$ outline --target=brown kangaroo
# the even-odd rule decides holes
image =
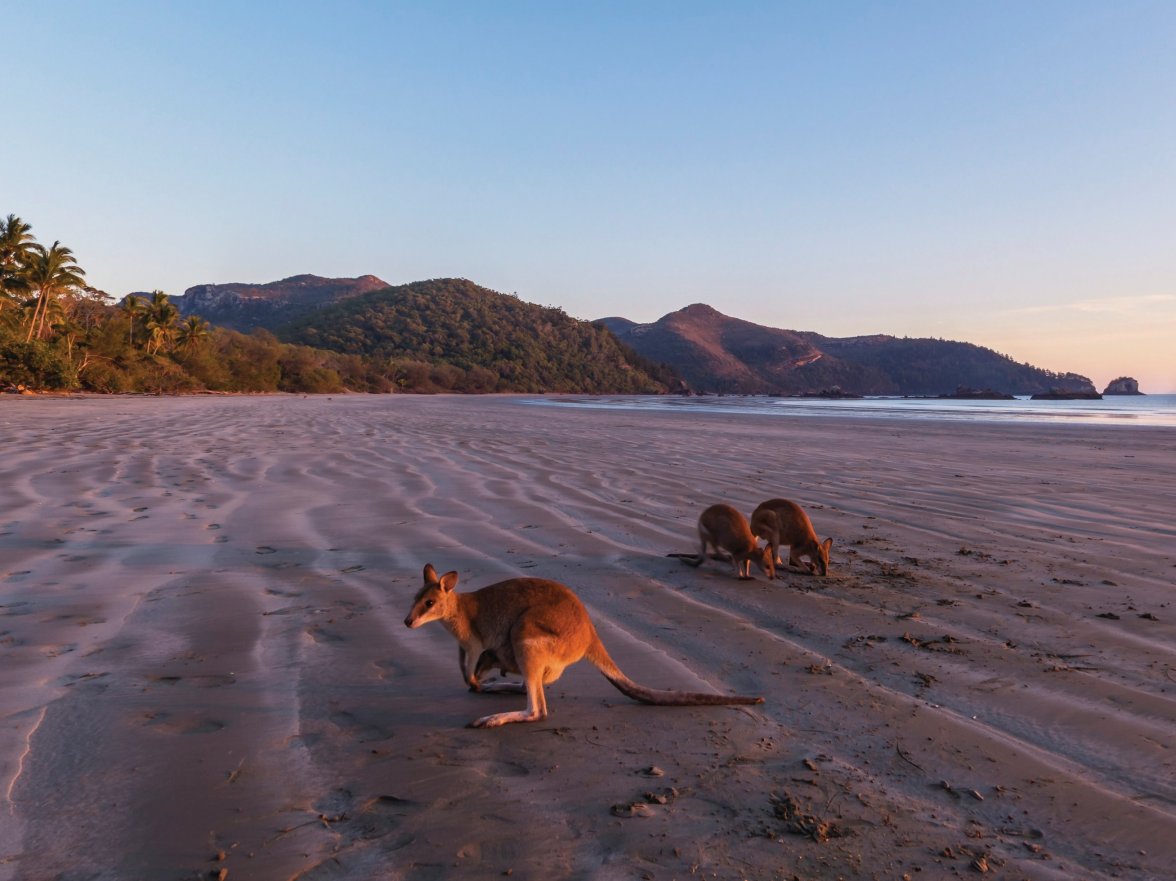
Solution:
[[[819,541],[809,518],[799,505],[786,499],[772,499],[759,504],[751,516],[751,529],[755,535],[768,541],[771,556],[779,567],[784,565],[780,555],[780,548],[786,546],[790,549],[788,564],[807,571],[811,574],[827,575],[832,538]],[[801,556],[807,556],[811,562],[801,561]]]
[[[557,582],[535,578],[512,578],[472,592],[456,592],[457,571],[438,576],[430,563],[423,570],[424,585],[417,594],[404,624],[412,629],[437,620],[458,640],[461,675],[472,691],[525,691],[528,701],[526,710],[493,714],[473,720],[468,727],[486,728],[547,718],[544,685],[557,681],[565,668],[586,657],[621,693],[642,703],[666,706],[761,704],[763,697],[698,693],[648,689],[624,676],[603,646],[583,604],[569,588]],[[480,684],[480,675],[493,668],[523,676],[523,684]]]
[[[721,503],[712,505],[704,510],[698,521],[698,531],[701,547],[698,555],[674,554],[668,555],[681,558],[683,562],[696,567],[704,562],[708,545],[714,548],[714,558],[723,560],[730,559],[734,562],[738,579],[751,580],[750,568],[753,561],[769,580],[775,578],[775,565],[769,548],[760,546],[745,517],[734,507]]]

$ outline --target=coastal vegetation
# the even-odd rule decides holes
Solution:
[[[391,390],[394,380],[360,358],[283,343],[264,329],[248,335],[211,326],[199,316],[184,316],[164,292],[128,296],[118,303],[109,295],[86,284],[85,273],[70,248],[56,241],[48,248],[37,241],[29,224],[11,213],[0,221],[0,388],[66,391],[172,393],[208,390],[230,392],[338,392],[348,388],[378,391]]]
[[[332,305],[300,308],[313,314],[284,328],[253,322],[249,333],[214,325],[198,314],[186,314],[164,291],[128,295],[120,301],[88,285],[71,249],[56,241],[48,248],[38,242],[29,224],[12,214],[0,221],[0,389],[83,391],[110,393],[257,392],[507,392],[638,393],[666,391],[675,380],[672,372],[642,359],[619,344],[608,330],[571,318],[556,308],[535,306],[460,280],[441,280],[378,290]],[[288,300],[276,303],[273,314],[291,315]],[[359,290],[378,286],[367,276]]]

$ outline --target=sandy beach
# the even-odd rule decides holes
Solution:
[[[511,397],[4,398],[0,415],[0,881],[150,879],[695,879],[1172,879],[1176,853],[1176,431],[1164,429],[644,413],[542,407]],[[459,572],[462,591],[521,574],[563,581],[582,597],[610,653],[631,678],[655,688],[763,694],[762,707],[667,708],[632,703],[585,661],[548,688],[548,719],[486,731],[463,727],[478,715],[524,707],[522,696],[470,694],[459,677],[456,642],[436,623],[410,632],[403,623],[425,564]],[[829,578],[786,572],[777,580],[737,581],[731,565],[710,561],[695,570],[666,554],[696,551],[696,518],[709,503],[727,501],[746,513],[775,495],[801,502],[821,537],[834,537]]]

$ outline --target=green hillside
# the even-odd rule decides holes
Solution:
[[[523,302],[516,297],[491,291],[464,279],[439,279],[412,283],[358,296],[326,307],[275,330],[279,338],[287,342],[359,356],[392,366],[401,383],[413,387],[429,386],[421,377],[427,374],[438,387],[470,391],[614,393],[664,393],[675,382],[672,373],[645,360],[620,344],[609,330],[569,317],[562,310]]]

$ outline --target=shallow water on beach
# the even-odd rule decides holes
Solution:
[[[693,396],[561,396],[530,399],[526,402],[538,405],[600,409],[751,414],[780,417],[852,417],[964,421],[1060,423],[1064,424],[1150,426],[1176,427],[1176,394],[1131,396],[1109,396],[1099,400],[1035,401],[1026,396],[1010,400],[962,400],[909,397],[870,397],[858,399],[785,398],[766,396],[707,395]]]

